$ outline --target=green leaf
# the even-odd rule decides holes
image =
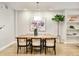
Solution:
[[[62,15],[58,15],[58,14],[54,16],[55,17],[51,19],[55,21],[57,22],[64,21],[64,17],[66,16]]]

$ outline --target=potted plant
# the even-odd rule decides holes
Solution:
[[[55,21],[56,21],[58,25],[57,24],[58,28],[58,35],[57,33],[58,38],[60,38],[59,31],[59,23],[63,21],[64,21],[64,17],[66,16],[62,15],[56,14],[58,15],[53,16],[55,17],[51,19]]]

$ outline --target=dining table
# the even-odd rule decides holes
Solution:
[[[16,36],[16,39],[21,39],[25,38],[23,39],[28,38],[26,39],[33,38],[39,38],[43,39],[48,38],[56,38],[54,39],[58,38],[54,35],[39,35],[35,36],[33,35],[29,35],[25,34],[27,35],[20,35]]]

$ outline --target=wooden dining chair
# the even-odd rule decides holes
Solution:
[[[22,47],[26,48],[26,54],[27,52],[27,48],[29,45],[29,40],[26,39],[28,38],[17,38],[17,54],[18,54]]]
[[[56,38],[45,38],[45,44],[44,45],[45,49],[45,53],[46,55],[47,51],[46,52],[47,48],[53,48],[54,52],[54,55],[56,55]]]
[[[34,48],[39,48],[40,50],[40,54],[41,52],[42,47],[41,42],[42,42],[41,38],[31,38],[31,55],[32,53]]]

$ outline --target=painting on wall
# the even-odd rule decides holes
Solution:
[[[38,16],[34,16],[31,20],[30,26],[32,27],[30,27],[31,29],[32,32],[35,28],[36,29],[39,31],[45,31],[45,19],[42,17]]]

